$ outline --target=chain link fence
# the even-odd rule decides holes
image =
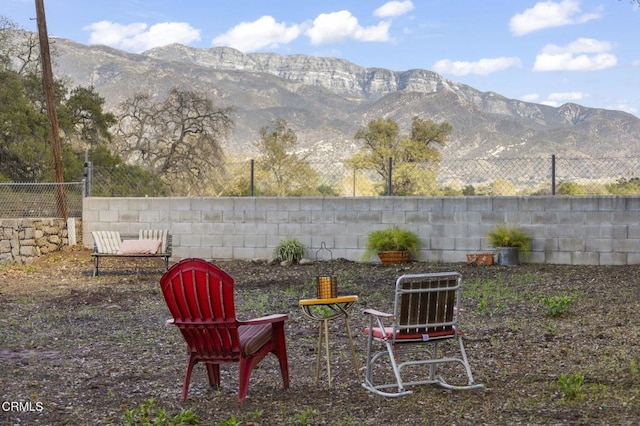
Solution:
[[[0,219],[13,218],[43,218],[58,217],[57,193],[61,193],[64,197],[68,217],[82,217],[82,200],[84,192],[84,182],[69,182],[60,184],[52,183],[0,183]]]
[[[137,175],[127,175],[116,169],[93,167],[88,180],[89,194],[93,196],[368,196],[389,195],[450,196],[473,195],[502,196],[513,195],[573,195],[640,194],[640,157],[572,158],[551,156],[536,158],[482,159],[443,159],[439,165],[410,164],[397,165],[392,162],[380,166],[380,170],[355,170],[346,166],[343,161],[332,159],[292,164],[283,169],[256,160],[228,163],[220,174],[203,180],[203,187],[177,190],[160,179],[142,179]]]
[[[278,170],[271,165],[252,160],[228,163],[220,174],[203,180],[202,187],[194,188],[174,187],[151,174],[132,173],[130,168],[109,168],[87,165],[85,182],[62,183],[69,217],[82,217],[82,195],[105,197],[224,196],[371,196],[386,195],[451,196],[474,195],[498,196],[517,195],[640,195],[640,157],[570,158],[552,156],[543,158],[482,159],[443,159],[439,165],[394,164],[391,160],[377,171],[351,169],[339,160],[332,159],[291,164]],[[0,183],[0,218],[57,217],[56,183]]]

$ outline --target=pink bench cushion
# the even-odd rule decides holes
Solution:
[[[116,254],[156,254],[161,244],[161,240],[149,239],[141,239],[139,240],[124,240],[121,245]]]

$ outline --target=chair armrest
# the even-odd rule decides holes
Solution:
[[[288,314],[273,314],[266,316],[257,318],[243,321],[238,321],[238,325],[256,325],[273,323],[280,322],[284,321],[288,319]]]
[[[393,320],[394,316],[395,315],[383,312],[373,309],[366,309],[362,312],[365,314],[374,316],[391,320]]]

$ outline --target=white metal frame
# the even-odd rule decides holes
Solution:
[[[484,385],[475,383],[467,357],[458,323],[461,294],[462,277],[457,272],[445,272],[403,275],[397,279],[395,292],[394,313],[390,314],[371,309],[364,310],[369,317],[366,360],[363,387],[376,394],[387,397],[397,397],[411,394],[412,390],[407,390],[406,386],[436,384],[448,389],[479,389]],[[467,377],[467,383],[463,385],[450,385],[437,372],[438,365],[444,363],[458,363],[463,366]],[[377,362],[388,357],[395,379],[395,383],[374,383],[374,370],[380,368]],[[428,377],[419,380],[404,381],[402,377],[402,368],[419,365],[429,365]],[[446,340],[458,345],[459,357],[439,357],[438,352],[438,345]],[[403,296],[407,300],[413,297],[422,305],[429,302],[432,306],[414,306],[410,308],[402,305]],[[373,349],[374,341],[382,344],[385,349],[374,353]],[[429,309],[443,309],[448,312],[427,313]],[[424,314],[420,312],[403,312],[403,309],[424,310]],[[420,359],[407,359],[410,354],[418,354]],[[407,323],[407,316],[420,320]],[[414,337],[408,338],[402,333],[412,333]],[[440,332],[427,332],[434,329],[447,330]],[[374,337],[374,330],[378,330],[378,335]],[[422,315],[431,316],[431,320]]]

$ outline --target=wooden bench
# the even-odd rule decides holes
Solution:
[[[168,269],[169,259],[172,253],[172,239],[168,230],[158,230],[148,229],[146,230],[140,230],[136,240],[134,236],[129,239],[122,239],[119,232],[115,231],[93,231],[92,234],[94,242],[94,252],[92,255],[94,259],[94,267],[93,276],[99,275],[99,259],[102,257],[159,257],[164,258],[165,271]]]

